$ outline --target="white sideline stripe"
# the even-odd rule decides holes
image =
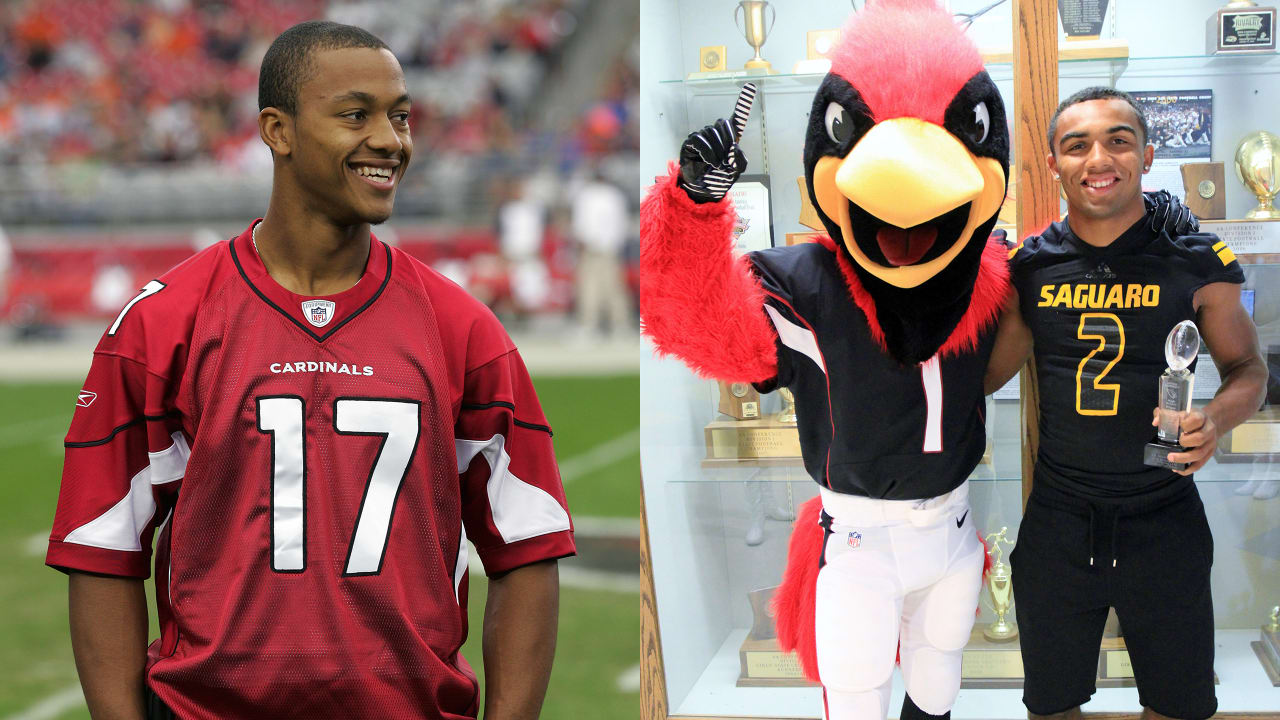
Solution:
[[[81,686],[77,683],[46,697],[35,704],[20,712],[7,717],[2,720],[51,720],[71,709],[86,706]]]
[[[58,416],[30,422],[8,425],[0,428],[0,448],[6,448],[23,445],[40,439],[47,436],[55,430],[65,430],[69,423],[69,418]]]
[[[637,664],[630,667],[619,674],[615,681],[615,686],[618,691],[624,693],[638,693],[640,689],[641,669],[640,665]]]
[[[638,427],[602,443],[584,452],[567,459],[559,464],[562,484],[566,485],[579,478],[622,459],[639,453],[640,431]]]

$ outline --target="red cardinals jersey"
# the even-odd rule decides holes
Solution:
[[[246,230],[239,238],[208,248],[149,284],[116,317],[99,343],[66,440],[65,469],[46,563],[61,569],[142,578],[149,576],[153,533],[161,637],[150,645],[146,680],[181,718],[468,718],[477,712],[477,681],[458,650],[466,637],[467,539],[473,542],[488,574],[574,553],[572,531],[547,425],[522,361],[501,326],[485,307],[426,266],[373,238],[363,277],[344,293],[319,298],[294,295],[269,277]]]

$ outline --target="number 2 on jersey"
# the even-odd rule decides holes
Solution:
[[[1123,356],[1125,347],[1125,337],[1123,325],[1119,318],[1111,313],[1082,313],[1076,337],[1090,344],[1098,343],[1080,362],[1076,374],[1076,409],[1079,414],[1089,416],[1111,416],[1117,414],[1120,384],[1102,381]]]
[[[419,408],[416,402],[394,400],[342,398],[335,402],[334,425],[338,435],[380,435],[382,441],[365,488],[348,552],[344,576],[376,574],[381,570],[398,493],[415,451],[419,432]],[[305,416],[303,399],[296,396],[257,397],[258,430],[272,436],[271,531],[272,567],[276,572],[295,573],[304,571],[306,566],[305,509]]]

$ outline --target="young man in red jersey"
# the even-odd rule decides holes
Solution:
[[[1014,292],[1001,321],[985,384],[991,392],[1017,372],[1034,346],[1039,393],[1040,439],[1033,485],[1011,561],[1025,675],[1023,699],[1031,718],[1080,718],[1080,706],[1094,693],[1099,646],[1109,607],[1114,607],[1124,631],[1145,719],[1203,720],[1215,713],[1213,612],[1210,588],[1213,543],[1202,502],[1190,475],[1209,460],[1220,436],[1256,412],[1262,400],[1267,376],[1254,327],[1241,302],[1242,270],[1230,250],[1214,235],[1198,232],[1198,223],[1165,194],[1143,195],[1140,181],[1153,159],[1144,116],[1128,94],[1097,86],[1070,96],[1058,108],[1049,129],[1049,167],[1062,184],[1069,215],[1011,252]],[[1166,361],[1163,348],[1169,331],[1184,319],[1195,321],[1223,381],[1210,403],[1182,414],[1180,444],[1188,450],[1168,454],[1169,462],[1190,464],[1179,471],[1144,464],[1144,446],[1154,435],[1152,405]]]
[[[116,317],[99,344],[66,440],[66,466],[46,563],[69,573],[72,643],[86,698],[94,718],[474,718],[479,704],[476,676],[458,651],[467,634],[467,540],[473,542],[491,580],[484,616],[485,718],[536,718],[554,655],[558,604],[557,558],[574,554],[572,529],[546,423],[525,368],[505,331],[487,309],[431,269],[372,237],[370,225],[386,221],[411,154],[408,98],[401,68],[384,43],[362,29],[311,21],[281,33],[262,60],[259,133],[274,155],[273,190],[266,218],[151,281]],[[149,575],[153,533],[160,637],[148,647],[143,579]]]

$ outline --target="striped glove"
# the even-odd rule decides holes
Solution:
[[[723,118],[689,135],[681,147],[680,158],[680,185],[695,203],[717,202],[722,199],[730,187],[746,170],[747,162],[738,145],[756,94],[756,86],[752,83],[746,83],[739,94],[732,117],[732,125]]]

